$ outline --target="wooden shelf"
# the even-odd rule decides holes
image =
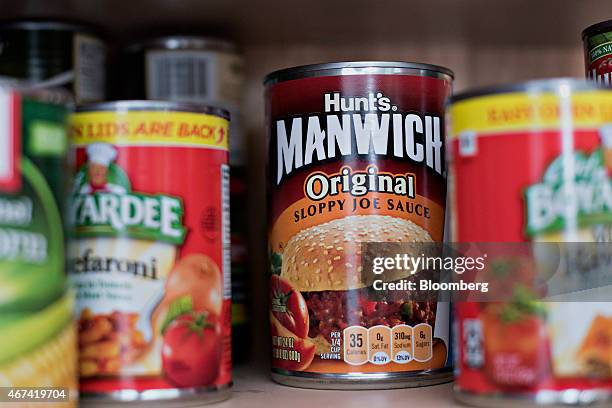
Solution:
[[[159,408],[200,407],[229,408],[275,408],[279,407],[290,408],[398,408],[410,406],[421,408],[460,407],[459,403],[453,402],[452,383],[426,387],[388,390],[348,391],[302,389],[284,386],[274,383],[269,377],[269,369],[260,365],[254,366],[240,366],[235,369],[234,376],[234,384],[231,397],[225,401],[213,404],[199,404],[197,400],[156,402],[112,404],[118,408],[141,407],[145,406]],[[108,408],[109,404],[101,402],[97,403],[86,402],[81,405],[85,408]]]
[[[353,0],[293,2],[282,0],[262,0],[258,1],[238,0],[132,0],[77,1],[71,0],[20,0],[1,2],[0,11],[4,18],[23,16],[48,16],[78,18],[94,22],[120,35],[143,31],[145,27],[185,29],[228,35],[242,43],[252,44],[273,43],[295,44],[302,43],[334,44],[341,43],[365,43],[371,45],[434,42],[438,44],[465,42],[473,45],[498,47],[511,45],[532,47],[551,46],[570,46],[580,42],[580,31],[589,24],[611,15],[612,5],[608,0],[551,0],[547,1],[517,0],[492,2],[488,0],[435,0],[419,1],[389,0],[379,3],[366,0]]]
[[[255,370],[240,366],[235,372],[235,384],[232,396],[229,400],[217,405],[218,408],[267,408],[278,407],[301,408],[327,408],[362,407],[367,408],[404,407],[413,406],[421,408],[435,408],[460,406],[453,402],[452,389],[452,384],[446,384],[434,386],[408,389],[356,391],[331,391],[299,389],[276,384],[269,379],[267,369]]]

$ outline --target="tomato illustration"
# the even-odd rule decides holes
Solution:
[[[299,338],[276,319],[273,313],[270,314],[271,324],[271,333],[273,338],[280,338],[292,341],[287,341],[287,345],[283,344],[278,344],[274,347],[280,350],[286,350],[298,353],[299,359],[285,359],[277,357],[273,350],[273,366],[277,368],[294,371],[303,371],[311,364],[314,358],[316,347],[314,343],[308,339],[304,338]]]
[[[307,338],[309,327],[309,315],[306,302],[300,292],[294,289],[290,282],[274,274],[271,279],[271,287],[270,291],[271,303],[271,311],[275,318],[288,330],[300,338]]]
[[[517,388],[522,387],[534,387],[546,378],[550,372],[550,343],[544,319],[533,312],[517,311],[517,305],[490,304],[483,314],[483,326],[485,341],[485,371],[491,381],[501,387]]]
[[[162,365],[166,378],[179,387],[194,387],[212,384],[218,376],[222,349],[221,334],[216,316],[205,312],[192,312],[180,316],[171,323],[166,330],[163,337],[162,356]]]

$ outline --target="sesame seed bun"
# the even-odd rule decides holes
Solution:
[[[290,280],[296,289],[302,292],[357,289],[371,286],[375,279],[391,281],[407,277],[411,273],[406,270],[393,270],[377,276],[371,271],[363,271],[361,242],[392,242],[403,243],[434,242],[428,232],[411,221],[395,217],[378,215],[360,215],[341,218],[302,230],[288,241],[283,254],[281,277]],[[416,245],[401,249],[412,251],[417,257],[421,252]],[[390,248],[390,254],[377,253],[372,256],[392,256],[396,253]]]

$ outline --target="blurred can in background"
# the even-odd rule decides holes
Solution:
[[[608,20],[590,26],[583,31],[582,35],[585,55],[586,73],[588,78],[604,84],[608,86],[612,86],[612,20]]]
[[[106,98],[106,46],[96,30],[84,24],[66,21],[44,20],[17,20],[0,23],[0,76],[10,79],[14,78],[28,82],[29,86],[38,88],[57,87],[64,87],[72,91],[77,103],[101,101]]]
[[[120,64],[115,65],[122,70],[116,73],[114,91],[119,99],[143,99],[201,103],[222,108],[229,111],[232,119],[230,125],[230,152],[231,180],[230,184],[232,259],[232,315],[235,347],[233,356],[236,361],[244,360],[249,349],[235,343],[249,334],[247,289],[249,278],[247,260],[247,227],[249,223],[247,218],[246,143],[241,117],[241,109],[243,85],[243,59],[234,43],[220,39],[198,36],[175,35],[156,38],[132,44],[126,47],[120,55]]]
[[[541,248],[560,248],[561,265],[551,272],[562,281],[588,280],[589,274],[601,267],[599,263],[575,263],[569,248],[570,243],[579,243],[589,250],[609,247],[612,235],[612,186],[610,166],[605,160],[606,142],[610,137],[609,123],[612,119],[612,91],[590,82],[570,79],[551,79],[496,87],[455,95],[450,102],[449,187],[455,243],[495,243],[503,250],[495,256],[489,253],[487,264],[497,286],[505,288],[503,295],[490,295],[489,302],[455,302],[456,383],[457,399],[474,406],[524,406],[530,404],[580,404],[609,402],[612,394],[612,303],[594,300],[579,302],[542,302],[541,298],[553,287],[544,275],[547,271]],[[512,248],[524,248],[520,254],[512,253]],[[521,247],[510,243],[525,243]]]
[[[1,85],[0,90],[0,280],[3,284],[0,299],[0,387],[15,387],[21,389],[28,387],[55,388],[43,397],[39,390],[35,395],[12,395],[2,392],[0,404],[8,402],[48,402],[57,407],[76,406],[78,387],[77,379],[76,332],[73,320],[73,296],[67,289],[63,214],[68,178],[66,121],[71,97],[63,90],[27,91]]]
[[[228,139],[228,111],[199,104],[158,101],[117,101],[83,105],[71,116],[70,129],[76,156],[77,171],[73,182],[68,220],[73,225],[74,237],[70,243],[68,269],[75,290],[79,323],[80,391],[89,398],[105,403],[116,400],[196,399],[202,403],[228,398],[231,383],[230,256]]]

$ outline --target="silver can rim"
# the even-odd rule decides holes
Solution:
[[[505,393],[489,393],[483,394],[466,391],[455,385],[454,388],[454,395],[456,400],[462,403],[476,407],[489,407],[493,405],[503,408],[510,407],[524,407],[561,406],[573,406],[596,405],[612,401],[612,394],[609,390],[603,389],[592,389],[582,390],[569,388],[562,390],[541,390],[530,393],[519,393],[515,394]]]
[[[105,393],[81,393],[81,398],[89,402],[134,402],[138,401],[143,402],[182,400],[196,399],[204,404],[218,402],[231,398],[233,383],[228,384],[217,386],[185,388],[151,389],[141,391],[130,389],[117,390]]]
[[[27,98],[35,100],[39,102],[65,105],[70,106],[74,104],[74,98],[71,92],[63,88],[58,87],[42,88],[38,88],[26,81],[17,79],[13,80],[8,80],[5,78],[0,78],[0,90],[5,90],[14,91]]]
[[[101,36],[101,30],[96,26],[78,20],[62,19],[12,19],[0,22],[0,31],[5,30],[41,31],[45,31],[52,30],[85,34],[97,36]]]
[[[579,91],[612,91],[611,89],[590,80],[574,78],[552,78],[550,79],[540,79],[521,82],[488,86],[472,89],[452,95],[449,100],[450,104],[473,98],[483,97],[500,94],[519,93],[523,92],[536,93],[558,93],[563,89],[569,88],[572,92]]]
[[[122,111],[126,112],[133,111],[144,111],[149,110],[156,111],[179,112],[199,113],[213,115],[221,117],[230,121],[230,113],[225,109],[204,104],[189,102],[158,101],[154,100],[119,100],[121,101],[97,102],[80,105],[75,109],[75,113],[79,113],[103,111]]]
[[[348,61],[344,62],[335,62],[311,64],[282,69],[274,71],[265,76],[263,82],[265,86],[273,85],[277,83],[292,80],[306,78],[328,76],[359,75],[408,75],[432,77],[446,80],[450,82],[454,79],[454,74],[452,70],[441,66],[423,63],[394,61]]]
[[[448,366],[444,368],[397,372],[357,373],[340,373],[334,374],[324,373],[298,372],[272,368],[271,377],[274,381],[284,385],[301,388],[320,389],[354,390],[410,388],[442,384],[453,381],[454,377],[452,369]]]
[[[132,43],[126,46],[125,50],[128,52],[135,52],[153,50],[178,50],[213,51],[236,54],[238,53],[238,48],[236,44],[230,41],[221,38],[193,35],[166,35]]]

